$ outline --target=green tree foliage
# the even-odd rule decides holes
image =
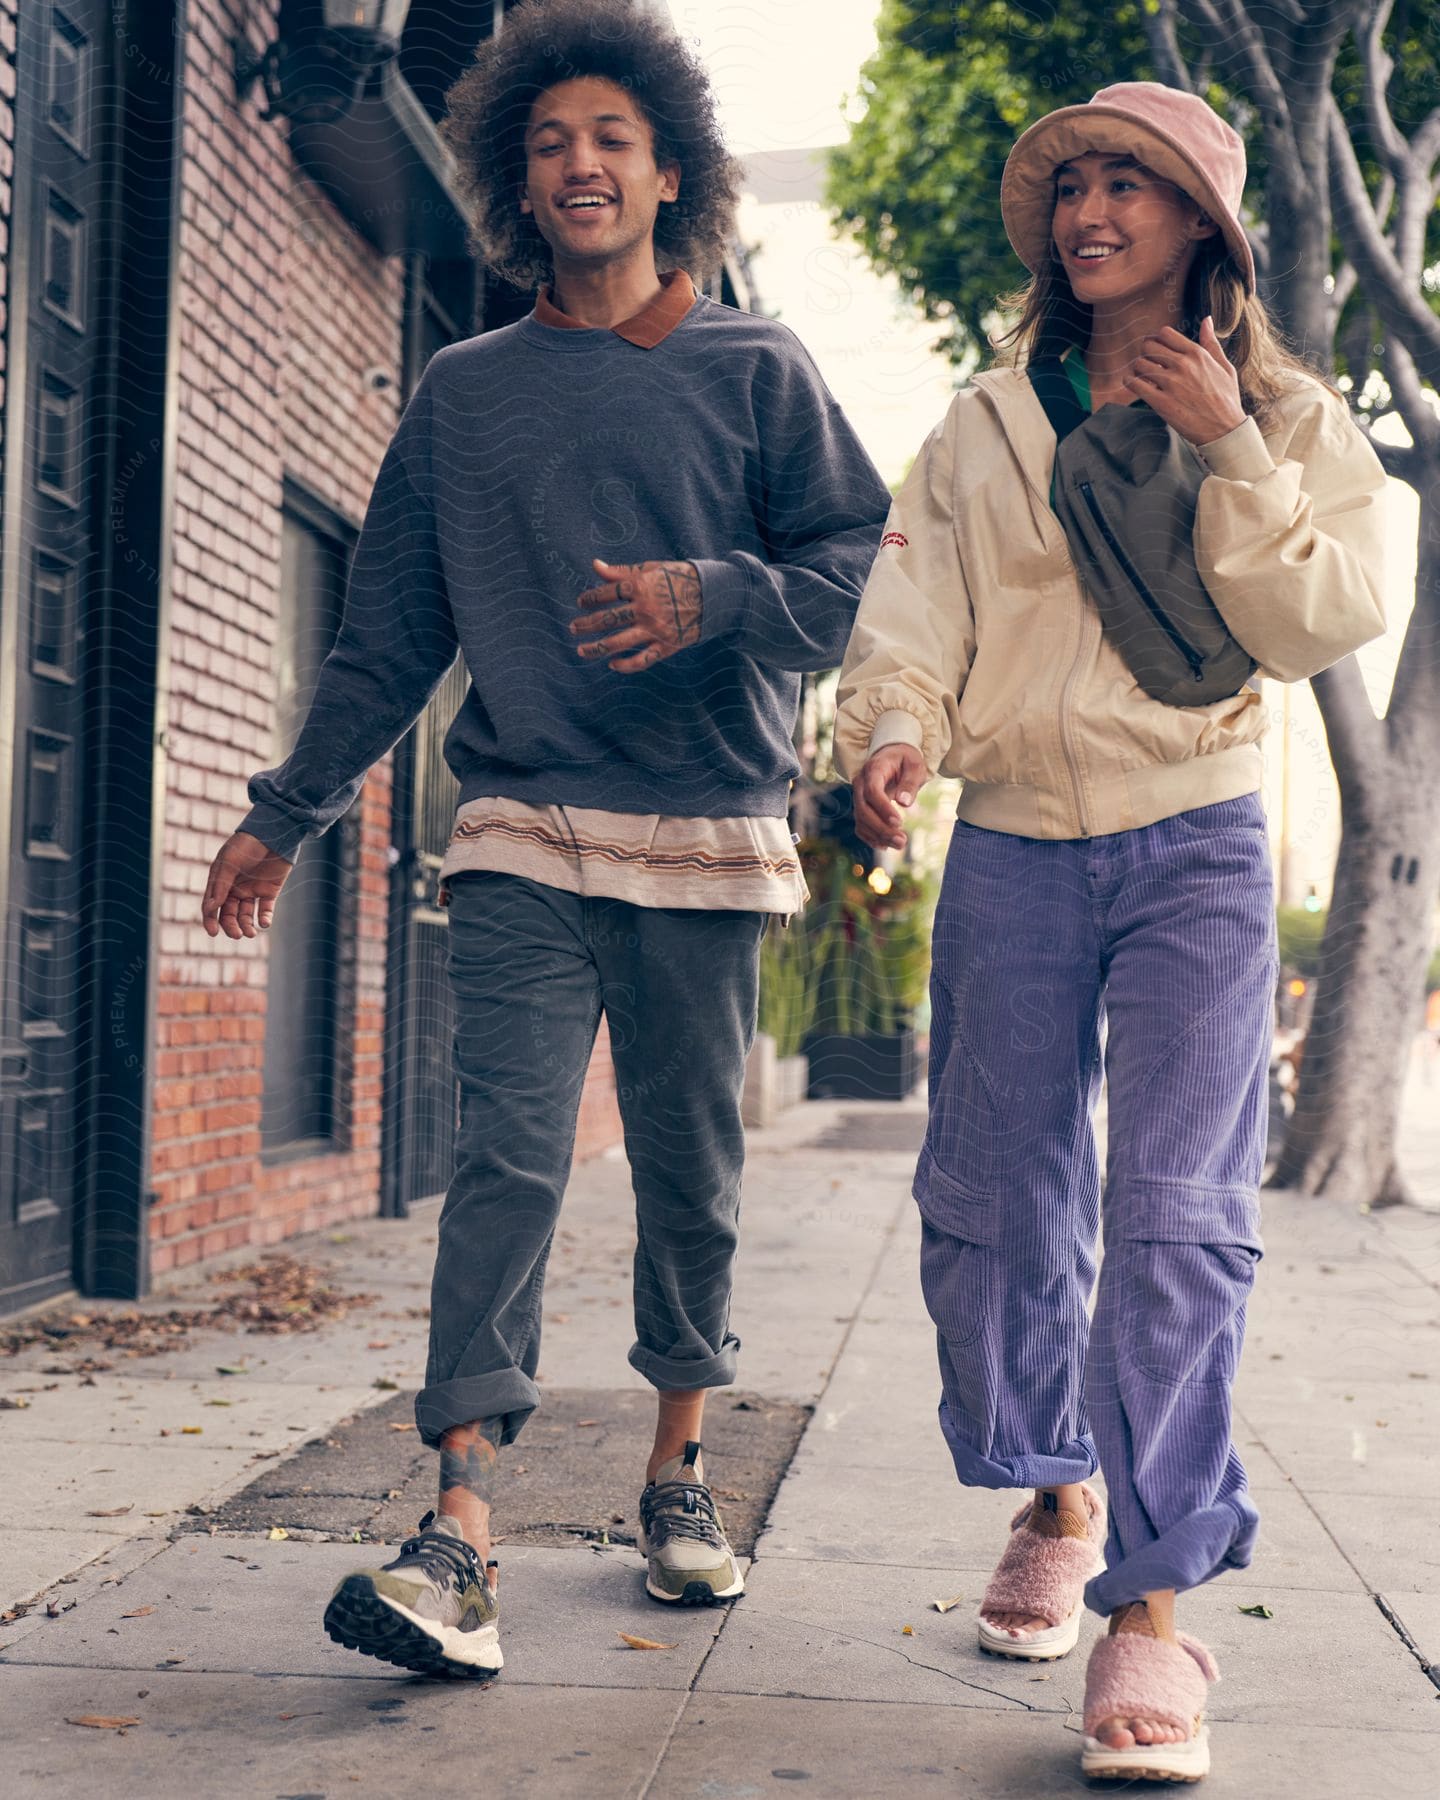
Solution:
[[[1321,951],[1327,918],[1324,912],[1310,912],[1300,906],[1282,906],[1277,909],[1277,919],[1280,960],[1284,968],[1308,978],[1316,977],[1321,967]]]
[[[894,273],[928,318],[952,321],[947,351],[960,362],[985,342],[985,322],[998,295],[1016,289],[1026,273],[1005,239],[998,206],[999,178],[1010,147],[1027,124],[1057,106],[1086,101],[1099,86],[1150,76],[1140,0],[1105,6],[1090,0],[965,0],[952,5],[884,0],[876,55],[862,69],[859,96],[866,110],[853,126],[849,143],[832,153],[827,198],[836,221],[852,230],[876,268]]]
[[[830,154],[827,200],[836,223],[853,234],[877,269],[894,274],[927,318],[951,323],[944,348],[956,363],[973,362],[995,320],[995,300],[1021,286],[1027,274],[1005,238],[999,207],[999,178],[1013,141],[1026,126],[1056,107],[1086,102],[1096,89],[1117,81],[1157,78],[1145,28],[1155,0],[1034,0],[964,0],[951,5],[912,0],[883,0],[876,53],[862,69],[857,101],[864,108],[847,143]],[[1404,0],[1394,8],[1384,38],[1395,67],[1388,96],[1395,121],[1409,136],[1434,106],[1440,73],[1440,4],[1435,0]],[[1266,148],[1253,107],[1217,79],[1202,31],[1180,19],[1176,36],[1199,87],[1245,136],[1250,170],[1246,201],[1257,217],[1264,211]],[[1333,90],[1349,125],[1372,193],[1381,171],[1366,136],[1361,57],[1355,39],[1347,36],[1337,62]],[[1336,365],[1361,388],[1374,362],[1375,324],[1360,292],[1349,294],[1336,344]],[[1435,209],[1427,229],[1435,261],[1440,259],[1440,209]],[[1430,302],[1440,308],[1440,280],[1429,288]]]

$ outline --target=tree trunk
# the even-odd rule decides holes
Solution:
[[[1372,786],[1375,824],[1343,829],[1313,1014],[1305,1045],[1295,1111],[1270,1185],[1334,1195],[1373,1208],[1408,1199],[1396,1152],[1400,1101],[1410,1047],[1422,1013],[1424,976],[1435,899],[1433,881],[1421,882],[1420,872],[1432,859],[1440,813],[1436,800],[1438,769],[1419,781],[1387,759]]]
[[[1397,1204],[1409,1198],[1397,1157],[1399,1110],[1411,1043],[1420,1020],[1440,869],[1440,609],[1440,470],[1430,469],[1421,496],[1417,594],[1387,718],[1373,720],[1355,671],[1339,670],[1315,683],[1342,795],[1342,834],[1313,1013],[1302,1063],[1295,1110],[1271,1185],[1336,1195],[1369,1208]]]
[[[1324,192],[1310,188],[1304,205],[1289,204],[1278,177],[1271,182],[1267,203],[1268,277],[1261,285],[1263,296],[1280,319],[1287,336],[1300,354],[1328,370],[1334,365],[1334,326],[1324,280],[1331,267],[1330,212]]]

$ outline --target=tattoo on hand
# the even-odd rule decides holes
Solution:
[[[627,673],[643,669],[701,640],[703,599],[699,570],[689,561],[655,561],[634,565],[610,565],[597,558],[597,566],[610,574],[605,582],[582,593],[577,602],[582,615],[571,623],[571,632],[587,639],[578,652],[583,658],[618,658],[614,666]],[[610,642],[611,635],[629,632],[641,634],[650,642],[620,646]]]
[[[701,586],[698,572],[690,562],[660,564],[660,571],[669,600],[677,645],[682,647],[699,640],[701,618]]]

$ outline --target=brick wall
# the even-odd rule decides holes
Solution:
[[[361,378],[370,365],[399,370],[402,264],[375,253],[290,162],[284,123],[260,121],[257,95],[235,105],[230,43],[242,20],[256,49],[271,39],[274,5],[197,0],[189,8],[180,278],[181,348],[164,880],[161,893],[154,1129],[152,1265],[156,1273],[247,1244],[264,1244],[378,1210],[390,788],[389,758],[373,771],[354,810],[360,852],[353,1039],[350,1049],[351,1149],[267,1167],[259,1161],[267,940],[208,939],[197,919],[210,858],[245,810],[247,776],[273,762],[273,644],[280,580],[282,474],[287,472],[357,523],[398,412],[397,387],[373,394]],[[583,1105],[578,1155],[592,1154],[618,1138],[613,1076],[602,1040]]]

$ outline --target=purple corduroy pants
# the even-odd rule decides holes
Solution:
[[[1012,1489],[1077,1482],[1102,1469],[1110,1501],[1106,1570],[1087,1585],[1086,1605],[1103,1614],[1156,1589],[1187,1589],[1250,1561],[1259,1521],[1231,1435],[1230,1397],[1261,1240],[1258,1194],[1266,1136],[1267,1082],[1277,962],[1273,887],[1263,807],[1255,794],[1192,810],[1137,830],[1079,840],[1038,840],[957,824],[934,926],[929,1126],[913,1189],[923,1217],[922,1286],[937,1332],[942,1381],[940,1422],[963,1484]],[[1102,1193],[1092,1119],[1103,1068],[1108,1095],[1103,1264],[1095,1280]]]

